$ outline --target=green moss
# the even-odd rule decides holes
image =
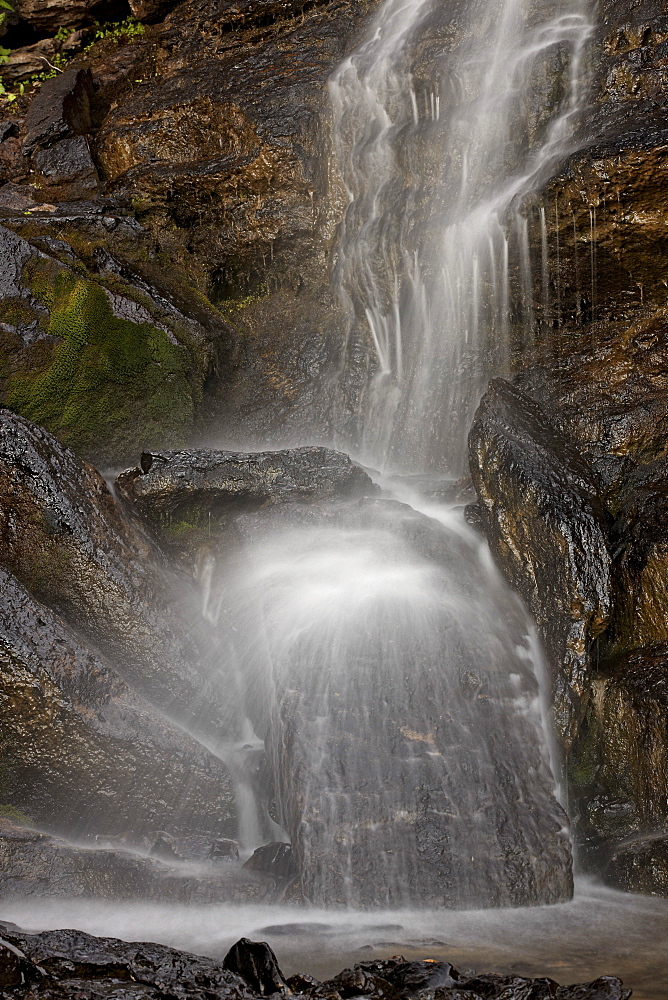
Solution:
[[[6,403],[10,408],[49,429],[84,456],[100,455],[100,442],[115,442],[108,456],[136,451],[141,442],[178,446],[193,416],[196,392],[192,383],[192,359],[185,347],[172,343],[164,331],[148,323],[139,324],[115,317],[104,289],[94,281],[40,258],[33,258],[25,265],[23,279],[36,299],[49,309],[48,333],[55,341],[40,370],[12,375],[6,387]]]
[[[8,298],[0,301],[0,322],[15,327],[27,326],[39,318],[35,310],[31,308],[29,304],[20,298]]]
[[[8,804],[0,804],[0,818],[5,818],[13,821],[19,825],[24,826],[31,827],[33,826],[33,822],[25,813],[13,806]]]

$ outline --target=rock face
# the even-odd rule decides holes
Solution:
[[[226,767],[187,734],[170,723],[140,697],[58,617],[37,601],[9,574],[0,569],[0,702],[3,719],[0,748],[2,762],[1,799],[29,816],[39,826],[79,837],[95,833],[126,834],[136,842],[147,831],[208,831],[212,836],[234,833],[234,797]]]
[[[479,496],[484,526],[494,554],[512,586],[521,594],[534,616],[550,656],[557,725],[566,746],[570,744],[588,692],[592,641],[608,627],[611,605],[610,558],[607,540],[606,513],[598,497],[596,479],[572,446],[553,428],[535,403],[505,381],[495,380],[480,405],[469,437],[472,480]]]
[[[145,234],[135,223],[106,215],[84,219],[55,217],[37,222],[26,218],[7,220],[19,233],[0,226],[0,342],[5,360],[0,376],[0,400],[50,430],[83,455],[101,464],[120,463],[136,455],[138,447],[180,444],[189,432],[212,354],[211,341],[224,332],[223,320],[204,304],[187,304],[186,291],[177,283],[164,282],[149,260],[138,269],[123,262],[131,255],[150,257]],[[46,184],[59,188],[71,181],[80,196],[94,171],[84,136],[62,140],[34,157]],[[81,251],[78,257],[63,239],[66,233]],[[29,228],[33,242],[22,238],[19,231]]]
[[[589,984],[561,987],[552,980],[460,972],[447,962],[407,961],[400,957],[361,963],[323,984],[299,974],[288,981],[296,987],[290,991],[268,944],[241,939],[231,948],[222,965],[208,959],[154,944],[125,942],[69,930],[30,934],[12,926],[0,924],[2,936],[0,975],[4,974],[11,990],[20,976],[22,992],[29,983],[31,997],[63,996],[87,1000],[105,995],[111,986],[114,995],[141,1000],[163,996],[166,989],[180,996],[201,996],[203,991],[213,1000],[245,1000],[274,993],[291,992],[298,996],[342,998],[367,995],[375,1000],[397,1000],[414,997],[417,991],[437,991],[440,1000],[518,1000],[530,996],[534,1000],[630,1000],[631,994],[615,977],[602,977]]]
[[[438,906],[520,905],[569,898],[571,890],[569,843],[541,752],[540,722],[535,714],[535,679],[519,652],[526,623],[504,587],[496,591],[476,577],[477,560],[465,540],[399,503],[364,499],[275,506],[270,514],[243,515],[235,521],[244,544],[238,555],[237,597],[229,612],[236,628],[232,637],[247,691],[246,708],[269,751],[280,818],[291,838],[305,898],[318,905],[395,906],[414,904]]]
[[[195,864],[147,857],[124,848],[81,847],[55,837],[0,819],[0,897],[83,898],[151,901],[165,903],[193,904],[262,902],[270,898],[275,886],[272,880],[243,871],[232,863],[225,865]]]
[[[219,739],[225,730],[224,701],[213,685],[187,620],[188,613],[198,614],[193,606],[188,607],[189,586],[184,579],[176,583],[166,573],[159,554],[135,524],[127,520],[100,476],[46,432],[5,410],[0,412],[0,531],[3,542],[2,562],[37,599],[56,610],[98,649],[108,656],[125,681],[164,711]]]

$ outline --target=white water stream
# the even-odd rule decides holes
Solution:
[[[348,321],[348,364],[358,372],[355,406],[340,404],[340,445],[372,467],[395,472],[448,471],[455,477],[465,472],[466,436],[477,403],[490,375],[503,373],[517,328],[534,337],[532,262],[529,255],[528,221],[522,210],[524,197],[541,185],[573,147],[573,132],[583,95],[582,54],[593,29],[584,2],[573,0],[537,3],[532,0],[470,0],[466,5],[433,3],[428,0],[387,0],[365,40],[342,64],[329,83],[334,117],[335,175],[343,185],[347,204],[334,276]]]

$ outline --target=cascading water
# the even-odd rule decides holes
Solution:
[[[581,102],[581,58],[592,28],[580,1],[509,0],[496,4],[472,0],[465,6],[431,3],[427,0],[389,0],[367,39],[341,66],[330,81],[336,168],[348,199],[334,278],[348,319],[348,366],[359,374],[353,405],[339,415],[342,444],[370,466],[400,472],[446,471],[456,476],[464,471],[467,430],[488,375],[504,370],[510,348],[511,327],[523,321],[531,332],[533,287],[526,218],[521,213],[522,199],[550,176],[555,166],[572,148],[574,126]],[[452,45],[452,18],[457,19],[457,47]],[[341,381],[350,394],[348,372]]]
[[[229,634],[248,717],[267,748],[273,777],[275,814],[292,841],[306,898],[321,905],[515,905],[562,900],[571,894],[570,850],[564,814],[556,801],[536,682],[530,621],[493,568],[486,548],[457,514],[405,493],[395,483],[377,496],[279,508],[236,518],[242,548],[224,566],[219,603],[235,626]],[[513,325],[533,325],[528,223],[521,210],[523,197],[544,179],[569,148],[578,101],[580,57],[591,27],[576,0],[510,0],[446,5],[429,0],[387,0],[365,40],[329,82],[334,114],[334,175],[348,197],[334,275],[348,319],[348,367],[342,374],[338,432],[346,450],[383,472],[460,474],[468,426],[485,378],[503,368]]]

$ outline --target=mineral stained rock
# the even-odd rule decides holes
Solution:
[[[607,540],[607,519],[591,469],[547,419],[535,402],[505,381],[496,378],[480,403],[469,438],[471,476],[480,501],[484,525],[494,556],[508,580],[525,601],[534,616],[550,657],[556,720],[561,737],[568,747],[573,738],[574,726],[582,712],[589,688],[591,642],[608,626],[611,607],[610,557]]]

